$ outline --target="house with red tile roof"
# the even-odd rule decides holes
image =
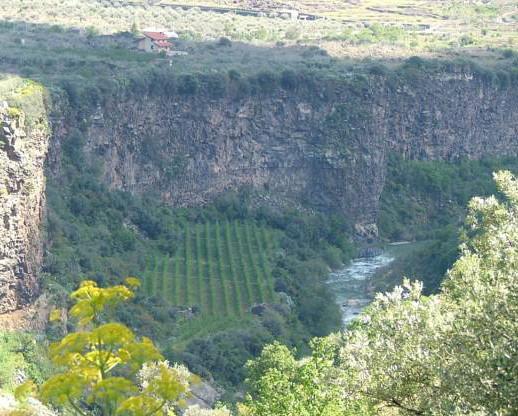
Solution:
[[[162,31],[152,30],[144,30],[143,35],[138,42],[138,49],[148,52],[154,52],[158,53],[162,51],[166,53],[170,52],[173,45],[170,39],[178,38],[177,34],[173,32]]]

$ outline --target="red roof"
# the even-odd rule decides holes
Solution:
[[[155,41],[166,40],[168,39],[167,35],[163,34],[165,33],[157,32],[143,32],[144,35],[149,38]]]
[[[172,45],[172,43],[166,40],[157,40],[152,42],[154,43],[154,44],[160,47],[171,47]]]

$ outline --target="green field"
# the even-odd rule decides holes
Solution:
[[[203,316],[243,316],[250,307],[255,304],[274,301],[275,297],[269,259],[276,244],[276,239],[274,231],[250,221],[234,222],[196,223],[186,223],[177,231],[181,237],[173,257],[167,256],[161,257],[155,256],[148,259],[146,269],[142,275],[146,294],[160,298],[172,305],[183,306],[198,306]]]

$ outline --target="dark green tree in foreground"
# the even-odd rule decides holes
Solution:
[[[506,199],[502,202],[495,197],[471,199],[465,229],[465,241],[461,246],[461,255],[449,272],[439,295],[422,296],[422,283],[406,281],[390,293],[380,294],[354,324],[342,334],[329,336],[324,343],[315,342],[312,357],[297,362],[285,347],[275,345],[265,348],[260,358],[249,364],[251,389],[243,407],[243,414],[258,416],[325,415],[345,414],[352,409],[352,414],[421,415],[515,415],[518,405],[518,182],[508,171],[494,174],[498,189]]]

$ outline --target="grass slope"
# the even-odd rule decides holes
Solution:
[[[147,295],[158,298],[173,306],[196,306],[204,317],[216,316],[226,316],[241,317],[253,304],[275,302],[271,266],[268,259],[272,256],[277,237],[273,230],[258,225],[252,221],[226,221],[201,224],[185,223],[179,233],[181,237],[176,244],[174,256],[149,257],[146,263],[146,268],[141,274],[144,280],[144,289]]]

